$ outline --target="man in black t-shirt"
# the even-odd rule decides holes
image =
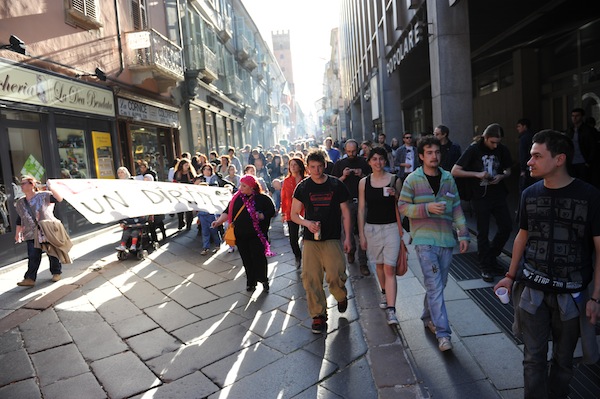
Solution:
[[[588,355],[587,362],[597,362],[596,334],[594,326],[600,318],[600,211],[598,207],[600,192],[591,185],[570,176],[568,171],[574,152],[573,141],[562,133],[550,130],[544,130],[534,135],[528,164],[532,178],[544,178],[524,190],[520,204],[520,228],[513,245],[513,255],[508,273],[493,289],[504,287],[509,291],[514,290],[515,330],[524,341],[524,398],[565,398],[569,396],[569,384],[573,374],[573,352],[581,335],[584,361]],[[550,366],[548,371],[548,341],[551,335],[553,345]],[[587,289],[591,282],[593,290]]]
[[[315,150],[307,156],[307,166],[310,176],[299,183],[294,192],[291,210],[291,218],[294,223],[304,226],[304,241],[302,255],[302,279],[306,294],[309,312],[313,319],[312,331],[317,334],[326,331],[327,309],[327,303],[323,285],[323,276],[325,272],[329,291],[338,302],[338,312],[343,313],[346,309],[348,304],[345,283],[347,279],[344,256],[340,242],[342,220],[345,232],[349,231],[351,227],[348,201],[349,193],[344,184],[337,179],[324,174],[325,160],[325,154],[323,150]],[[351,246],[350,235],[346,233],[344,241],[344,251],[349,253]]]
[[[333,168],[332,175],[336,177],[345,184],[350,194],[350,215],[351,223],[350,234],[351,249],[348,253],[348,263],[354,263],[356,250],[358,253],[359,266],[362,274],[366,276],[371,275],[367,263],[367,258],[366,251],[360,247],[357,237],[354,236],[358,234],[357,222],[358,208],[358,187],[361,179],[371,173],[371,169],[365,158],[358,156],[358,144],[353,138],[346,141],[344,148],[347,157],[341,159],[336,162]]]
[[[504,135],[502,127],[498,124],[491,124],[485,130],[481,138],[474,144],[468,147],[450,171],[455,178],[469,178],[473,195],[471,201],[477,219],[477,237],[478,255],[482,279],[488,283],[494,280],[493,273],[499,271],[496,259],[500,254],[510,235],[512,228],[511,216],[508,208],[507,197],[508,192],[503,180],[510,176],[512,163],[511,155],[507,148],[500,143]],[[497,226],[497,232],[490,244],[489,237],[490,219],[493,215]]]

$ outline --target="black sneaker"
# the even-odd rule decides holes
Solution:
[[[348,301],[347,296],[345,299],[340,302],[338,302],[337,306],[338,310],[340,313],[344,313],[347,309],[348,305]]]
[[[312,332],[316,334],[320,334],[326,331],[326,320],[325,316],[321,315],[313,318],[313,320],[311,328]]]
[[[490,283],[494,281],[494,275],[488,271],[485,271],[481,272],[482,281]]]

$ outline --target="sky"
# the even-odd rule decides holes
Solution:
[[[323,79],[325,63],[331,58],[330,37],[331,29],[339,26],[339,6],[340,0],[241,0],[260,31],[264,41],[272,47],[271,31],[289,30],[291,43],[296,100],[301,106],[305,114],[315,114],[315,104],[323,95]]]

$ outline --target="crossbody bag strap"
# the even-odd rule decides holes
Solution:
[[[245,203],[239,210],[236,215],[232,221],[232,223],[236,220],[244,208],[245,207]]]
[[[24,199],[25,205],[28,211],[36,225],[39,229],[39,225],[37,219],[34,214],[32,209],[26,197],[22,198]]]

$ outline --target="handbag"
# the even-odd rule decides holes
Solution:
[[[405,243],[403,239],[401,237],[399,254],[398,256],[396,268],[396,275],[398,276],[402,276],[407,273],[408,265],[408,250]]]
[[[239,210],[236,215],[232,221],[229,225],[225,233],[224,238],[226,244],[232,247],[236,245],[236,239],[234,229],[234,223],[244,208],[245,206],[244,204]]]

